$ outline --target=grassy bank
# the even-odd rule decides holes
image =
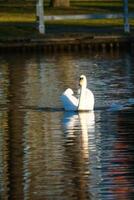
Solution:
[[[44,7],[45,13],[46,15],[57,14],[67,14],[84,13],[82,14],[89,13],[119,13],[123,11],[123,0],[79,0],[71,0],[70,3],[70,7],[68,8],[56,8],[54,9],[49,7],[49,0],[44,0]],[[36,0],[24,0],[22,1],[12,0],[12,2],[6,2],[3,0],[1,0],[0,3],[0,13],[1,15],[5,13],[16,14],[30,13],[34,15],[35,14]],[[133,0],[129,0],[128,2],[130,12],[134,12],[134,2]]]
[[[36,2],[35,0],[25,1],[27,0],[21,1],[12,1],[12,3],[6,2],[6,4],[4,0],[0,2],[0,38],[4,39],[8,38],[25,37],[40,37],[40,36],[36,28]],[[74,14],[101,13],[99,14],[108,13],[118,13],[122,12],[123,9],[122,0],[103,0],[105,1],[97,0],[72,0],[70,8],[66,8],[53,9],[48,6],[49,4],[49,0],[45,1],[44,10],[46,15]],[[123,24],[123,20],[121,19],[101,19],[99,20],[93,19],[91,20],[70,20],[54,21],[50,21],[46,22],[47,26],[51,25],[58,26],[95,26],[93,27],[102,26],[104,27],[109,26],[122,26]],[[134,13],[134,2],[133,0],[129,0],[129,10]],[[130,25],[134,27],[134,19],[130,21]]]

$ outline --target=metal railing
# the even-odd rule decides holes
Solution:
[[[129,18],[134,18],[134,14],[133,13],[129,14],[128,11],[128,0],[123,0],[124,4],[124,13],[120,14],[89,14],[65,15],[57,15],[45,16],[44,13],[43,4],[43,0],[38,0],[36,7],[36,16],[37,16],[39,32],[42,34],[45,34],[45,20],[64,20],[81,19],[110,19],[114,18],[115,19],[120,18],[124,18],[124,32],[129,33],[130,31]]]

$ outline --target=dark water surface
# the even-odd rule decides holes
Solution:
[[[127,53],[112,52],[108,53],[96,53],[92,54],[88,53],[64,54],[46,55],[42,53],[25,54],[18,53],[3,55],[0,56],[0,199],[5,200],[9,199],[16,200],[102,200],[134,200],[134,109],[132,105],[134,94],[134,55]],[[76,93],[78,86],[79,74],[86,74],[88,81],[88,87],[94,92],[95,98],[95,111],[87,113],[79,113],[64,112],[59,97],[64,90],[68,87],[72,88]]]

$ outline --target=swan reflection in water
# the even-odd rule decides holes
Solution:
[[[65,112],[63,120],[64,129],[65,129],[66,136],[68,139],[71,138],[75,138],[79,136],[80,136],[81,139],[80,143],[82,146],[81,145],[81,150],[83,151],[85,159],[87,156],[88,158],[88,144],[89,134],[93,133],[95,130],[95,116],[94,111],[89,111],[91,112],[78,112],[80,113],[72,112]],[[76,145],[78,145],[77,143]]]
[[[65,140],[66,163],[68,178],[66,181],[68,180],[72,183],[71,188],[68,188],[68,191],[71,191],[76,192],[76,187],[78,192],[80,193],[75,194],[77,197],[77,199],[89,199],[90,195],[89,191],[89,187],[90,163],[89,155],[90,153],[89,148],[89,144],[90,138],[94,135],[95,127],[95,118],[94,111],[90,111],[92,112],[78,112],[80,113],[72,112],[65,112],[64,115],[63,120],[63,124]]]
[[[65,131],[68,135],[68,138],[70,134],[74,135],[73,134],[76,130],[81,131],[82,136],[84,140],[86,139],[87,141],[88,137],[88,132],[94,132],[95,126],[94,128],[95,122],[95,116],[94,111],[89,111],[91,112],[78,112],[80,113],[74,112],[66,112],[64,113],[63,122],[64,127]]]

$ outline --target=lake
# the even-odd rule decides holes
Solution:
[[[112,50],[111,52],[88,52],[62,53],[46,54],[42,52],[1,54],[0,57],[0,199],[4,200],[8,199],[19,200],[74,200],[129,200],[134,198],[134,108],[134,56],[132,52],[121,52]],[[77,92],[80,74],[85,74],[87,77],[88,86],[93,92],[95,96],[95,110],[91,112],[65,112],[60,100],[60,96],[65,89],[71,87],[76,94]]]

